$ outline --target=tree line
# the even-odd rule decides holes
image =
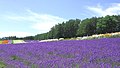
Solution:
[[[97,17],[87,18],[83,20],[77,19],[73,20],[75,19],[71,19],[68,21],[60,23],[52,27],[50,31],[46,33],[40,34],[35,35],[34,39],[37,40],[47,39],[62,38],[67,38],[78,37],[89,36],[95,34],[102,34],[115,32],[119,32],[120,30],[120,15],[114,15],[110,16],[108,15],[104,17]]]
[[[22,38],[19,39],[28,40],[34,40],[32,39],[37,40],[49,39],[62,38],[69,38],[78,37],[89,36],[95,34],[102,34],[106,33],[119,32],[120,30],[120,15],[114,15],[110,16],[108,15],[104,17],[97,17],[87,18],[83,20],[77,19],[71,19],[65,22],[59,23],[52,27],[49,32],[44,33],[35,35],[36,36],[30,36]],[[17,37],[16,39],[18,39]]]

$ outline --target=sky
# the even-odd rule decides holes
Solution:
[[[99,17],[109,15],[119,15],[120,13],[120,0],[85,0],[0,0],[0,38],[10,36],[15,36],[19,37],[32,36],[39,34],[48,32],[51,28],[52,27],[57,24],[60,23],[67,21],[70,19],[80,19],[82,20],[86,18],[96,17],[94,16]]]

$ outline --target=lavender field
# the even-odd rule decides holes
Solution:
[[[103,38],[105,39],[89,40],[67,40],[63,41],[49,42],[34,42],[30,43],[12,44],[0,44],[0,68],[120,68],[120,38]]]

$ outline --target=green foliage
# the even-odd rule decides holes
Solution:
[[[79,28],[77,34],[79,36],[84,36],[91,35],[96,33],[96,27],[97,19],[98,18],[94,17],[89,19],[88,18],[84,20],[79,24]]]
[[[10,59],[22,62],[26,65],[29,66],[31,66],[31,68],[37,68],[39,67],[35,64],[33,64],[29,61],[21,58],[18,56],[14,55],[10,57],[12,58]],[[1,67],[0,66],[0,68],[1,68]]]
[[[50,31],[47,33],[40,34],[36,36],[35,35],[35,39],[40,40],[44,39],[48,39],[63,38],[73,38],[78,36],[82,37],[83,36],[89,36],[95,34],[101,34],[99,33],[103,34],[106,33],[119,32],[120,30],[120,15],[116,15],[110,16],[108,15],[104,17],[98,17],[98,18],[96,17],[88,18],[81,21],[82,20],[77,19],[75,20],[71,19],[68,21],[64,22],[60,24],[60,23],[52,27]]]
[[[34,39],[37,40],[41,40],[48,39],[48,33],[42,33],[44,34],[39,34],[35,35]]]
[[[71,54],[56,54],[59,56],[63,58],[75,58],[75,56]]]
[[[51,52],[48,52],[49,55],[53,55],[55,53]]]
[[[5,63],[0,61],[0,68],[6,68],[7,64],[5,64]]]
[[[76,36],[77,32],[78,28],[79,28],[80,20],[78,19],[74,20],[72,19],[68,21],[65,22],[67,23],[62,22],[64,23],[60,23],[52,27],[50,31],[46,33],[36,35],[35,38],[35,40],[39,40],[48,39],[63,38],[67,38],[76,37],[77,35]]]
[[[33,64],[32,63],[31,68],[39,68],[37,65]]]
[[[107,33],[116,32],[120,31],[120,16],[114,16],[116,15],[111,16],[107,15],[107,16],[99,18],[98,17],[97,27],[96,25],[97,31],[97,33]]]
[[[34,36],[26,36],[28,37],[24,37],[24,40],[34,40]]]
[[[14,55],[10,57],[12,58],[10,59],[15,60],[21,60],[21,58],[15,55]]]

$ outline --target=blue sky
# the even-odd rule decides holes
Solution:
[[[116,15],[120,14],[120,1],[118,0],[83,0],[0,0],[0,37],[9,36],[13,36],[22,37],[27,36],[34,35],[47,32],[49,31],[51,27],[58,23],[63,23],[61,22],[66,21],[70,19],[74,19],[78,18],[79,19],[83,19],[92,17],[96,16],[98,17],[108,15]]]

